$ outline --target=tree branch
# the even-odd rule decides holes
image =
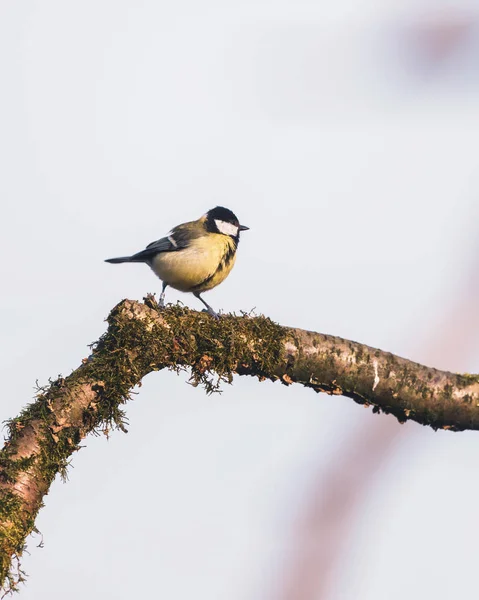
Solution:
[[[115,307],[108,317],[108,330],[94,346],[91,356],[69,376],[52,382],[49,387],[39,390],[36,400],[17,417],[8,422],[9,436],[0,455],[0,580],[7,589],[14,589],[21,578],[21,571],[14,572],[10,564],[21,555],[43,499],[57,473],[64,475],[72,454],[79,449],[81,440],[90,432],[115,426],[124,429],[124,414],[121,407],[129,399],[132,388],[148,373],[165,368],[177,370],[190,366],[193,383],[203,384],[208,392],[214,391],[222,381],[231,381],[234,374],[257,376],[261,380],[278,380],[287,385],[297,382],[318,392],[348,396],[358,403],[373,406],[373,411],[391,413],[401,422],[411,419],[434,428],[458,430],[479,429],[479,376],[454,374],[426,367],[370,347],[336,337],[280,326],[265,317],[227,316],[215,320],[204,314],[177,307],[159,311],[153,298],[147,297],[144,304],[126,300]]]

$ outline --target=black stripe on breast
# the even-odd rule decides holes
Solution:
[[[227,252],[223,258],[215,272],[206,278],[201,282],[193,287],[192,289],[197,290],[207,284],[215,277],[217,273],[221,272],[223,269],[229,265],[236,252],[236,245],[230,246]]]

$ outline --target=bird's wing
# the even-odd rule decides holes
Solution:
[[[169,235],[151,243],[143,251],[139,252],[132,257],[136,261],[143,261],[147,262],[152,259],[158,254],[164,252],[172,252],[181,250],[188,247],[190,244],[192,239],[199,237],[199,234],[189,229],[189,223],[175,227]]]
[[[154,253],[175,251],[175,250],[179,249],[179,246],[175,239],[170,235],[160,239],[148,244],[144,252],[149,252]]]
[[[181,246],[176,242],[172,236],[167,236],[151,243],[143,250],[139,252],[132,256],[135,262],[140,262],[144,261],[147,262],[159,253],[164,252],[170,252],[178,250],[186,246]]]

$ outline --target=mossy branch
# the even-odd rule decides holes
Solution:
[[[372,406],[374,412],[392,413],[401,422],[411,419],[434,428],[457,430],[479,429],[479,377],[438,371],[363,345],[336,337],[279,326],[266,317],[224,316],[220,320],[176,306],[160,311],[150,296],[144,304],[126,300],[117,305],[108,316],[108,330],[93,347],[91,356],[68,377],[58,379],[39,391],[35,401],[17,417],[8,422],[8,438],[0,454],[0,581],[6,589],[14,590],[22,577],[21,569],[12,567],[24,550],[26,537],[34,528],[34,521],[53,480],[58,473],[64,475],[72,454],[80,448],[81,440],[92,431],[113,427],[124,428],[123,404],[129,399],[132,388],[149,372],[166,368],[175,370],[190,367],[193,383],[205,385],[207,392],[214,391],[222,381],[231,382],[233,374],[250,375],[289,385],[296,382],[319,392],[350,397],[358,403]]]

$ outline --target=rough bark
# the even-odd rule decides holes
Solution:
[[[131,391],[149,372],[166,368],[174,370],[190,367],[192,382],[205,385],[207,392],[214,391],[222,381],[231,381],[233,374],[257,376],[261,380],[278,380],[287,385],[299,383],[316,391],[350,397],[358,403],[372,406],[374,412],[392,413],[402,422],[408,419],[437,428],[459,430],[479,428],[479,376],[449,373],[426,367],[365,345],[335,337],[277,325],[265,317],[224,316],[218,321],[204,314],[177,307],[159,311],[153,299],[147,297],[145,304],[126,300],[114,308],[108,319],[108,330],[93,347],[92,354],[68,377],[58,379],[39,391],[35,401],[8,423],[9,435],[0,456],[0,580],[6,589],[14,589],[22,576],[21,570],[11,568],[23,551],[26,537],[34,528],[35,517],[57,473],[64,474],[72,454],[79,449],[81,440],[92,431],[114,427],[124,428],[122,406],[128,399]]]

